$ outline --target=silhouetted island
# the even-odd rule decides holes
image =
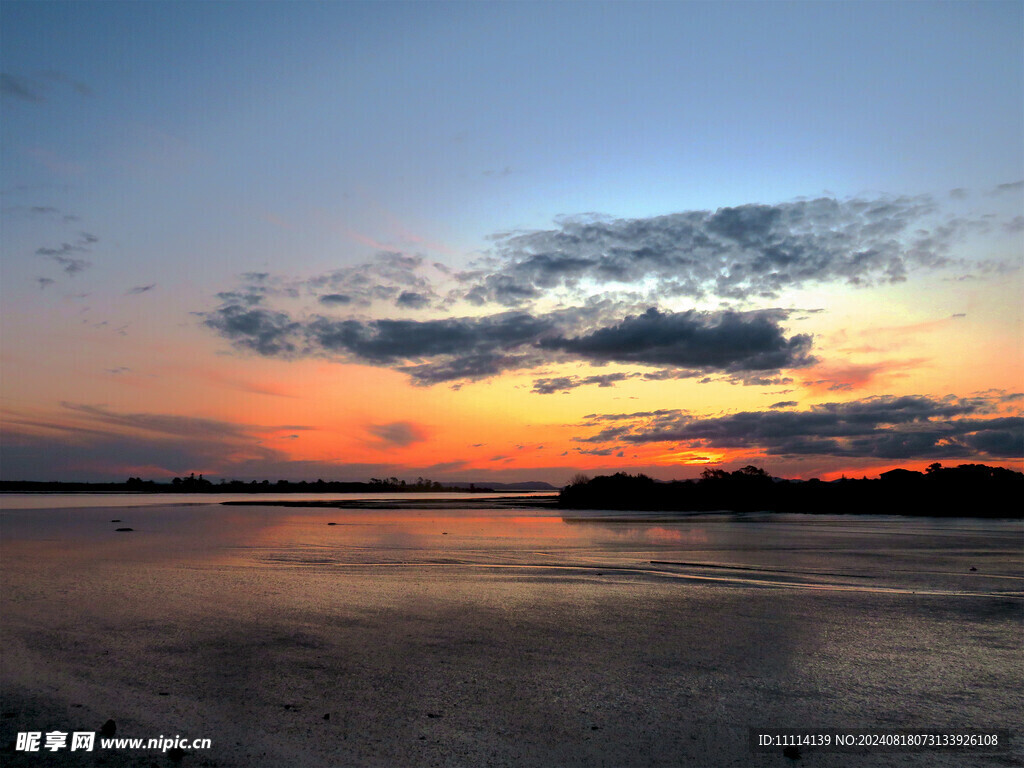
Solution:
[[[1004,468],[973,464],[945,467],[936,462],[924,472],[896,469],[884,473],[877,479],[843,479],[826,483],[819,480],[799,481],[774,478],[762,469],[750,465],[732,473],[718,469],[706,469],[699,480],[660,482],[644,475],[619,474],[590,478],[579,476],[561,491],[557,506],[568,509],[588,509],[662,511],[762,511],[831,514],[841,513],[1012,518],[1024,517],[1020,501],[1024,496],[1024,474]]]

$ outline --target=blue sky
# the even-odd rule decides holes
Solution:
[[[547,226],[555,215],[595,211],[622,217],[784,199],[824,192],[918,194],[989,185],[1024,165],[1019,3],[439,4],[281,3],[13,3],[4,4],[4,67],[23,79],[54,70],[90,88],[92,97],[68,91],[68,84],[42,80],[39,105],[6,103],[4,165],[21,183],[80,187],[81,205],[157,208],[211,230],[262,209],[315,230],[314,208],[385,239],[390,233],[385,211],[461,251],[506,228]],[[68,165],[64,176],[40,165],[44,150]]]
[[[0,132],[3,219],[3,294],[9,358],[52,356],[83,341],[78,325],[117,331],[103,350],[104,370],[142,369],[143,349],[201,348],[211,361],[228,358],[198,318],[249,271],[298,280],[372,262],[383,252],[411,255],[458,270],[495,251],[496,234],[551,229],[566,217],[594,214],[639,220],[673,213],[824,197],[841,200],[928,196],[943,215],[1000,222],[997,237],[962,237],[957,245],[961,257],[1019,266],[1019,230],[1006,229],[1021,209],[1019,195],[995,193],[1024,178],[1024,5],[1018,2],[952,3],[304,3],[74,3],[13,1],[2,4],[3,123]],[[27,407],[28,373],[7,395],[11,407]],[[110,401],[117,402],[121,383],[109,382]],[[1010,317],[1004,333],[1020,334]]]

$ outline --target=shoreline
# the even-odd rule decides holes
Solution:
[[[508,509],[517,508],[527,509],[532,508],[557,509],[557,496],[543,496],[524,497],[503,496],[471,499],[440,499],[378,500],[374,499],[358,500],[283,500],[260,501],[255,499],[214,502],[222,506],[267,506],[309,508],[359,509],[416,510]]]

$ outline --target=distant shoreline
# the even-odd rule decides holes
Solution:
[[[654,512],[750,512],[820,514],[897,515],[923,517],[1024,518],[1024,510],[1016,511],[997,500],[1024,498],[1024,473],[1003,468],[974,464],[944,467],[936,462],[925,473],[900,469],[890,470],[874,480],[802,481],[775,478],[753,465],[731,472],[708,468],[699,480],[660,482],[646,476],[621,473],[591,479],[581,475],[561,490],[540,482],[482,485],[471,483],[443,484],[422,478],[411,484],[394,478],[361,482],[236,481],[215,483],[193,475],[167,484],[133,478],[124,483],[88,483],[0,481],[0,493],[43,494],[179,495],[244,495],[252,498],[219,502],[223,505],[339,508],[344,509],[423,509],[520,508]],[[369,497],[360,499],[258,498],[273,495],[351,494]],[[386,493],[419,498],[372,498]],[[436,498],[436,494],[449,494],[449,498]]]
[[[413,509],[440,509],[445,510],[478,509],[482,506],[497,509],[508,507],[520,509],[524,507],[558,509],[558,496],[554,494],[542,496],[502,496],[498,497],[458,499],[422,499],[410,500],[396,499],[378,500],[374,499],[362,500],[237,500],[218,502],[224,506],[268,506],[341,509],[386,509],[390,510]]]
[[[347,493],[374,494],[397,493],[421,494],[436,493],[454,493],[461,494],[558,492],[559,488],[540,482],[480,484],[465,482],[452,483],[447,485],[430,481],[416,483],[319,481],[315,482],[295,481],[237,481],[213,483],[200,477],[175,478],[179,483],[159,483],[135,478],[126,482],[97,483],[66,481],[0,481],[0,493],[125,494],[224,494],[250,493],[255,494]]]

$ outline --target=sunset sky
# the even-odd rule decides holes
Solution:
[[[733,469],[752,463],[782,477],[872,476],[896,466],[984,463],[1022,469],[1024,381],[1021,266],[1024,248],[1024,3],[792,3],[223,3],[7,2],[0,5],[2,45],[0,347],[0,475],[7,480],[163,480],[192,472],[209,478],[543,480],[562,485],[576,473],[643,472],[661,479],[692,478],[709,466]]]

